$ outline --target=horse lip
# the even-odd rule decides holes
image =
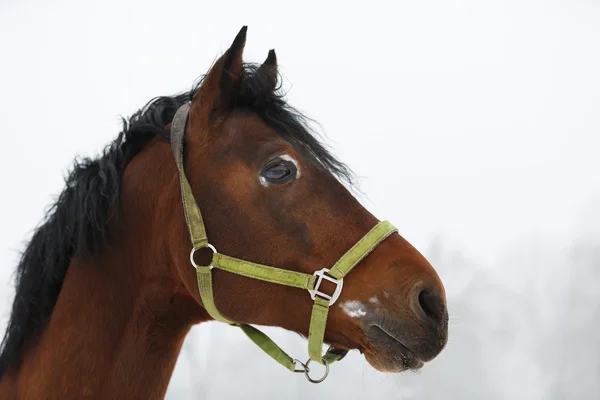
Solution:
[[[387,337],[393,340],[393,344],[395,348],[396,352],[400,353],[400,360],[405,368],[410,369],[419,369],[424,366],[424,361],[413,351],[408,347],[395,335],[387,330],[379,324],[374,324],[370,327],[377,329]],[[397,358],[394,356],[395,360]]]

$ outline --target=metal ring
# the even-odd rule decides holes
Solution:
[[[210,264],[206,266],[202,266],[195,263],[194,256],[196,251],[201,249],[208,248],[213,251],[213,258],[215,253],[217,255],[217,251],[215,247],[209,243],[205,244],[207,245],[197,248],[192,248],[191,252],[190,253],[190,261],[191,263],[196,269],[201,268],[207,268],[212,269],[214,265]],[[212,260],[211,258],[211,262],[212,264]]]
[[[326,370],[323,376],[319,379],[312,379],[309,375],[310,370],[308,366],[312,360],[310,359],[304,364],[300,363],[305,367],[305,371],[304,372],[306,377],[309,382],[317,384],[322,382],[327,378],[329,371],[329,367],[328,363],[324,358],[323,361],[325,364]]]

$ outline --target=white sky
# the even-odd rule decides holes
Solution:
[[[184,91],[225,50],[243,24],[249,25],[245,60],[261,62],[272,47],[276,49],[290,103],[321,123],[333,149],[359,176],[365,204],[383,219],[390,219],[416,247],[426,249],[435,236],[481,261],[482,268],[503,268],[496,260],[509,247],[531,237],[551,237],[560,242],[578,240],[582,228],[598,232],[597,204],[600,199],[600,138],[600,3],[591,0],[429,1],[350,2],[300,1],[294,2],[104,1],[100,2],[0,0],[0,104],[3,138],[0,153],[2,196],[0,211],[0,327],[4,327],[12,294],[9,281],[21,249],[51,200],[62,188],[62,178],[75,155],[93,155],[116,136],[120,128],[119,115],[128,116],[154,96]]]

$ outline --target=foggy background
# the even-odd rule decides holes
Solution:
[[[377,372],[356,352],[331,368],[330,377],[321,385],[311,385],[301,375],[288,372],[259,351],[240,331],[214,322],[195,327],[187,338],[168,391],[167,399],[281,398],[290,399],[600,399],[600,157],[600,2],[594,0],[416,1],[297,1],[293,2],[109,1],[100,2],[0,0],[0,175],[2,191],[0,214],[0,331],[4,332],[13,295],[12,279],[18,257],[47,206],[63,188],[63,179],[75,156],[95,155],[121,130],[119,115],[128,116],[154,96],[173,94],[187,89],[228,46],[243,24],[250,26],[244,60],[262,62],[271,48],[275,48],[290,103],[320,123],[328,146],[359,175],[360,201],[380,218],[392,220],[402,235],[426,255],[444,280],[449,300],[450,334],[447,349],[420,372],[392,376]],[[307,358],[306,342],[295,334],[272,328],[266,330],[285,349],[298,358]]]

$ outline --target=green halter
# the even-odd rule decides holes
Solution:
[[[329,307],[339,298],[343,285],[343,278],[365,257],[371,252],[385,239],[397,230],[392,224],[386,221],[380,222],[339,259],[331,269],[325,268],[310,274],[276,268],[230,257],[219,253],[208,241],[201,214],[193,195],[191,187],[184,173],[183,146],[186,125],[190,104],[186,103],[179,108],[174,117],[171,128],[171,142],[173,152],[179,172],[182,197],[186,222],[188,228],[192,246],[190,261],[196,270],[200,296],[206,311],[216,320],[240,327],[249,338],[276,361],[291,371],[305,373],[308,380],[314,383],[322,382],[327,376],[330,364],[343,358],[348,351],[330,347],[324,355],[321,353]],[[307,290],[314,301],[309,327],[308,348],[310,358],[305,364],[290,357],[267,336],[262,332],[250,325],[233,322],[224,317],[218,310],[215,304],[212,283],[212,268],[217,268],[251,278]],[[194,259],[195,251],[208,247],[213,251],[212,262],[206,266],[197,265]],[[309,376],[309,364],[311,360],[326,366],[326,371],[323,377],[317,380],[313,379]],[[320,285],[323,279],[335,284],[336,288],[333,294],[329,295],[320,291]],[[297,364],[301,365],[301,369],[296,369]]]

